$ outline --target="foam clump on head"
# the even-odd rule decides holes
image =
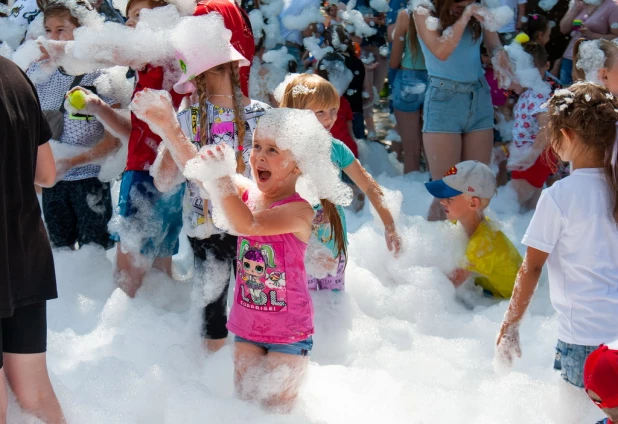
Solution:
[[[260,119],[256,131],[256,137],[274,140],[280,149],[290,151],[296,162],[302,174],[299,180],[299,186],[303,186],[308,191],[300,194],[313,204],[319,203],[319,199],[326,199],[336,204],[347,205],[352,201],[352,193],[349,187],[340,180],[340,172],[331,161],[332,137],[319,122],[312,111],[286,108],[268,110]]]
[[[583,41],[579,46],[579,58],[575,66],[584,72],[586,80],[600,84],[602,84],[598,77],[599,70],[605,66],[606,59],[605,54],[601,49],[599,40]]]
[[[505,47],[509,57],[515,79],[522,87],[531,89],[538,93],[547,95],[551,93],[551,88],[548,84],[544,82],[538,70],[535,66],[533,57],[525,51],[521,44],[517,43],[512,43]],[[501,73],[506,74],[507,70],[502,69],[496,61],[492,59],[494,68],[500,70]],[[509,86],[511,81],[509,81]]]

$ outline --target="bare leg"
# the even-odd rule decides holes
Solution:
[[[542,189],[534,187],[534,189],[530,198],[526,203],[524,207],[525,207],[527,211],[533,210],[536,209],[537,204],[542,192]]]
[[[521,212],[527,212],[527,203],[533,198],[535,188],[525,180],[521,179],[512,179],[509,184],[514,189],[517,194],[518,201],[521,207]]]
[[[16,397],[22,408],[40,419],[47,424],[63,424],[66,422],[60,405],[53,389],[48,373],[46,365],[46,353],[30,354],[16,354],[4,353],[4,368],[7,379]]]
[[[388,72],[388,59],[380,54],[378,46],[368,46],[367,48],[374,56],[379,66],[373,71],[372,85],[376,87],[379,94],[383,89]]]
[[[392,141],[391,143],[390,150],[391,152],[395,152],[397,155],[397,159],[400,163],[404,161],[403,154],[403,147],[401,142]]]
[[[496,178],[498,187],[504,186],[507,184],[508,180],[507,161],[501,161],[499,165],[499,170],[498,174]]]
[[[279,353],[274,352],[266,355],[266,365],[269,375],[276,376],[277,381],[270,380],[274,387],[278,387],[278,392],[269,396],[264,402],[264,406],[272,410],[282,413],[290,413],[294,407],[299,391],[301,385],[304,378],[309,360],[309,356],[303,356]]]
[[[256,400],[258,394],[263,383],[262,378],[264,374],[264,362],[266,355],[266,350],[251,343],[243,342],[236,342],[234,348],[234,380],[236,391],[239,397],[244,400]]]
[[[154,260],[153,267],[165,273],[171,278],[173,279],[172,270],[172,257],[165,257],[163,258],[157,258]]]
[[[116,268],[114,274],[114,278],[117,285],[131,297],[135,297],[137,290],[141,287],[144,278],[150,269],[153,261],[138,254],[127,252],[123,252],[120,241],[117,245],[117,255]]]
[[[421,146],[422,142],[421,121],[420,111],[414,112],[405,112],[395,109],[394,112],[397,122],[397,128],[401,138],[401,144],[403,152],[404,164],[404,174],[415,171],[419,171],[420,167]]]
[[[203,342],[205,350],[209,353],[214,353],[221,349],[225,344],[226,340],[227,339],[204,339]]]
[[[490,163],[493,150],[493,129],[479,131],[468,133],[463,135],[462,150],[462,154],[461,161],[474,160],[490,165]]]
[[[3,368],[0,368],[0,424],[6,424],[6,418],[8,403],[8,397],[6,385],[6,381]]]
[[[432,179],[438,179],[443,177],[448,171],[452,167],[461,161],[462,153],[462,136],[459,134],[437,133],[423,133],[423,143],[428,162],[431,170]],[[440,204],[438,199],[434,199],[428,213],[428,221],[438,221],[447,219],[443,208]]]

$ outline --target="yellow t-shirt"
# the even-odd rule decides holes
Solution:
[[[516,277],[523,259],[515,247],[503,232],[493,226],[487,218],[479,226],[470,239],[466,251],[466,269],[476,274],[475,283],[496,297],[506,299],[511,297]]]

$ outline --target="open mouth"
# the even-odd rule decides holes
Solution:
[[[267,170],[261,168],[257,168],[257,172],[259,181],[261,182],[265,182],[269,180],[271,176],[271,172]]]

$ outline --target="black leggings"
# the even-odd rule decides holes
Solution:
[[[0,319],[0,370],[3,366],[3,358],[2,353],[29,354],[42,353],[46,351],[47,339],[46,302],[44,301],[14,309],[14,314],[10,317]]]
[[[51,188],[44,188],[42,199],[44,216],[48,231],[50,240],[53,247],[72,247],[77,241],[80,246],[91,243],[98,244],[107,250],[114,245],[106,228],[113,212],[111,199],[110,184],[101,182],[98,178],[89,178],[84,180],[70,181],[61,181]]]
[[[196,284],[201,287],[207,285],[206,289],[215,289],[221,293],[212,293],[209,297],[215,299],[208,302],[203,311],[202,336],[207,339],[224,339],[228,336],[227,323],[227,301],[230,275],[229,271],[230,267],[235,271],[235,261],[237,249],[237,237],[228,234],[214,235],[207,239],[198,239],[189,237],[189,241],[193,250],[196,275]],[[217,268],[221,272],[212,272],[213,268]]]

